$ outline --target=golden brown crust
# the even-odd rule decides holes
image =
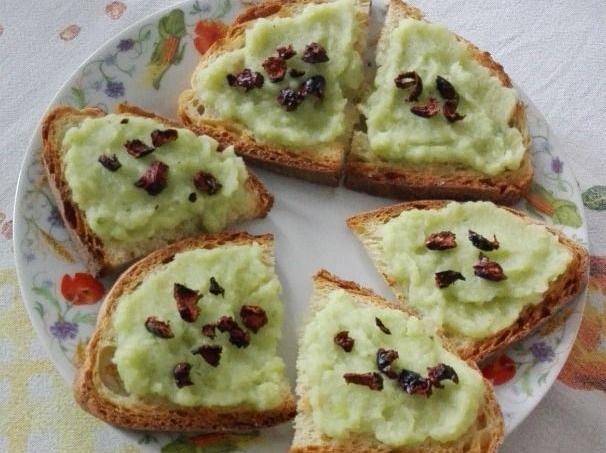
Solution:
[[[323,435],[315,428],[311,415],[311,408],[304,388],[298,383],[297,390],[299,398],[295,423],[295,437],[289,453],[470,453],[487,453],[496,452],[504,437],[504,422],[492,386],[485,378],[485,399],[480,409],[475,423],[456,441],[445,443],[430,441],[411,447],[391,448],[368,436],[352,436],[345,440],[332,439]],[[353,295],[359,303],[367,303],[381,307],[401,310],[411,314],[402,306],[395,306],[368,289],[364,288],[353,282],[342,280],[325,270],[321,270],[314,277],[314,297],[317,305],[321,305],[323,297],[332,290],[340,288]],[[468,359],[467,364],[479,372],[477,365]],[[453,352],[453,349],[445,340],[444,347]],[[312,310],[320,308],[312,306]]]
[[[338,186],[343,166],[344,156],[349,146],[350,138],[348,132],[344,137],[330,144],[316,145],[302,149],[290,149],[283,146],[262,142],[254,138],[245,128],[233,121],[216,119],[204,116],[205,108],[199,101],[193,89],[183,91],[179,98],[178,115],[184,125],[198,133],[203,133],[216,139],[223,147],[233,145],[237,153],[249,163],[285,175],[331,186]],[[192,77],[202,68],[223,52],[239,48],[244,44],[244,32],[251,22],[262,17],[285,17],[291,15],[304,5],[315,3],[323,3],[325,0],[279,0],[262,3],[249,8],[240,14],[223,39],[215,42],[202,58]],[[359,19],[365,29],[368,19],[368,1],[359,0]],[[358,44],[358,51],[362,52],[365,43],[361,40]],[[349,130],[353,125],[354,114],[352,114]]]
[[[118,253],[112,252],[92,230],[87,223],[84,214],[72,200],[71,191],[64,176],[63,169],[61,144],[65,133],[71,126],[76,126],[87,117],[100,117],[106,114],[98,108],[87,108],[80,110],[67,106],[59,106],[50,111],[45,117],[42,124],[42,161],[50,187],[58,208],[73,241],[88,270],[95,275],[103,274],[121,269],[129,262],[171,242],[182,239],[186,236],[177,230],[172,231],[167,237],[160,238],[138,248]],[[249,171],[249,177],[246,183],[250,191],[256,193],[257,203],[250,218],[264,217],[273,205],[273,197],[256,176]],[[184,127],[177,122],[161,117],[137,107],[122,103],[116,110],[121,114],[151,118],[171,127]]]
[[[260,411],[245,407],[214,408],[202,407],[184,407],[165,401],[160,402],[156,401],[130,400],[128,404],[121,404],[119,392],[108,399],[109,385],[105,384],[112,379],[120,381],[112,361],[102,355],[111,341],[111,318],[119,300],[123,295],[135,289],[145,277],[157,267],[171,261],[176,253],[194,249],[210,249],[226,245],[249,244],[255,242],[270,250],[274,237],[270,234],[255,236],[244,233],[220,233],[190,238],[168,246],[151,254],[135,264],[122,274],[105,299],[98,316],[96,329],[87,346],[84,363],[77,371],[73,387],[76,400],[83,409],[115,426],[141,430],[190,432],[195,431],[207,431],[224,432],[245,431],[273,425],[292,419],[295,414],[295,400],[289,389],[284,388],[284,399],[281,405],[273,409]]]
[[[466,359],[480,361],[501,350],[516,341],[527,336],[562,307],[572,301],[585,287],[588,277],[588,253],[586,249],[568,238],[558,230],[549,226],[544,226],[548,231],[557,237],[559,242],[570,250],[573,257],[567,268],[549,287],[540,303],[525,308],[520,314],[517,321],[507,328],[481,340],[474,340],[460,336],[446,334],[446,338],[455,346],[459,355]],[[440,200],[422,200],[418,201],[403,203],[378,209],[351,217],[347,221],[347,225],[356,235],[367,249],[375,264],[400,301],[406,305],[405,296],[397,291],[395,280],[387,274],[384,263],[379,261],[379,251],[374,249],[371,244],[371,237],[375,236],[376,227],[396,217],[403,211],[417,209],[438,209],[447,205],[450,201]],[[506,207],[502,207],[528,223],[544,225],[520,211]]]
[[[509,205],[514,203],[524,196],[530,189],[533,173],[533,169],[529,152],[531,140],[528,130],[524,105],[519,101],[511,117],[511,124],[521,132],[526,150],[526,154],[519,169],[491,176],[472,169],[450,164],[414,165],[403,165],[386,162],[367,162],[357,156],[354,151],[350,154],[346,163],[344,185],[351,189],[376,195],[406,200],[423,199],[451,199],[460,200],[481,199]],[[489,52],[483,52],[473,44],[458,35],[459,40],[467,45],[470,52],[474,58],[500,80],[503,86],[512,87],[511,81],[501,65],[493,59]],[[389,8],[387,23],[383,30],[386,33],[402,19],[407,17],[423,21],[423,12],[399,0],[391,0]],[[382,34],[381,41],[389,39]]]

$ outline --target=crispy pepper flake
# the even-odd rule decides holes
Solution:
[[[471,230],[468,230],[468,237],[471,243],[477,248],[483,251],[491,251],[499,249],[500,245],[495,235],[493,233],[493,239],[492,241],[483,236],[482,235]]]
[[[320,99],[323,99],[325,90],[326,82],[325,78],[321,75],[314,75],[302,83],[299,88],[299,93],[304,97],[311,95],[315,96]]]
[[[193,203],[194,202],[197,200],[197,194],[194,192],[193,192],[189,194],[188,199],[189,201]]]
[[[209,195],[214,195],[221,189],[222,185],[212,174],[203,171],[199,171],[194,175],[193,180],[194,185],[200,192],[205,193]]]
[[[315,42],[312,42],[306,46],[305,50],[302,57],[302,60],[308,63],[312,64],[321,63],[329,61],[326,51],[321,45]]]
[[[177,363],[173,369],[173,374],[177,387],[180,388],[187,386],[193,385],[190,376],[191,365],[186,362]]]
[[[275,83],[283,80],[286,74],[287,69],[286,62],[283,58],[279,57],[270,56],[261,64],[267,73],[270,80]]]
[[[250,334],[242,329],[232,317],[226,316],[222,316],[217,324],[217,327],[220,332],[229,332],[229,341],[237,347],[240,348],[246,348],[250,343]]]
[[[212,345],[204,345],[192,351],[192,354],[196,355],[200,355],[208,364],[214,367],[217,367],[220,361],[222,350],[222,346]]]
[[[294,78],[298,78],[303,76],[306,72],[301,70],[297,70],[296,68],[291,68],[289,72],[290,77]]]
[[[187,322],[193,322],[199,317],[199,308],[197,304],[198,301],[201,297],[198,292],[178,283],[174,284],[173,294],[177,304],[177,308],[182,319]]]
[[[378,317],[375,317],[375,322],[378,328],[384,333],[388,335],[391,335],[391,332]]]
[[[202,334],[207,337],[213,339],[216,337],[216,324],[212,323],[210,323],[202,326]]]
[[[442,363],[440,363],[428,369],[428,379],[431,383],[433,387],[438,388],[443,388],[442,381],[446,380],[450,380],[456,384],[459,382],[458,376],[455,370],[451,367]]]
[[[145,327],[149,332],[158,337],[163,338],[173,338],[174,335],[170,327],[170,323],[159,320],[156,316],[151,316],[146,319],[145,323]]]
[[[250,330],[256,334],[260,329],[262,327],[267,324],[268,320],[266,312],[260,306],[252,305],[242,305],[240,312],[240,316],[244,325]]]
[[[110,156],[105,154],[103,154],[99,156],[98,161],[104,167],[108,170],[112,172],[114,172],[118,170],[121,166],[121,164],[118,159],[116,155],[114,154]]]
[[[210,279],[209,292],[214,295],[219,295],[219,294],[224,297],[225,292],[224,288],[220,285],[214,277],[211,277]]]
[[[304,99],[304,97],[300,94],[298,90],[294,90],[290,88],[281,89],[277,98],[278,103],[287,111],[295,111]]]
[[[289,46],[283,46],[279,47],[276,49],[278,56],[282,59],[287,60],[291,58],[296,55],[296,51],[293,48],[291,44],[287,45]]]
[[[398,376],[398,384],[405,392],[411,395],[424,395],[428,398],[432,393],[432,386],[430,380],[422,377],[421,375],[413,371],[403,369]]]
[[[444,103],[443,108],[443,113],[447,120],[451,123],[453,123],[464,119],[466,116],[461,114],[456,111],[457,107],[457,102],[449,100]]]
[[[151,135],[152,141],[153,146],[157,148],[167,143],[175,141],[178,137],[178,133],[176,129],[172,129],[160,130],[156,130],[152,131]]]
[[[506,279],[507,278],[501,266],[496,262],[492,261],[486,256],[480,252],[480,261],[473,266],[474,270],[474,274],[479,277],[488,280],[498,282]]]
[[[458,280],[466,280],[464,276],[459,272],[451,270],[444,271],[438,272],[434,274],[435,283],[438,288],[445,288],[449,286]]]
[[[167,181],[167,177],[169,166],[160,161],[154,161],[138,181],[136,181],[134,185],[145,190],[148,194],[153,196],[157,195],[166,187]]]
[[[458,102],[459,97],[455,89],[451,83],[447,80],[440,76],[436,76],[436,86],[438,91],[443,99],[448,100],[455,100]]]
[[[334,343],[342,348],[346,352],[351,352],[354,345],[354,339],[348,336],[349,332],[347,331],[341,331],[334,336]]]
[[[226,76],[227,81],[230,86],[235,86],[243,88],[247,92],[254,88],[261,88],[264,83],[264,79],[263,75],[258,72],[254,72],[247,68],[246,68],[236,75],[230,74]]]
[[[386,350],[380,347],[377,352],[376,359],[377,366],[380,371],[385,374],[388,378],[392,379],[396,379],[398,376],[397,372],[391,366],[393,362],[399,358],[398,352],[394,350]]]
[[[379,373],[373,372],[367,373],[345,373],[343,376],[347,384],[351,384],[364,385],[368,387],[372,390],[382,391],[383,387],[383,378]]]
[[[423,86],[421,77],[414,71],[410,71],[401,73],[393,80],[397,88],[404,89],[412,88],[411,92],[406,100],[409,102],[417,101],[419,98],[423,90]]]
[[[430,97],[425,105],[416,105],[411,107],[410,110],[413,114],[425,118],[431,118],[439,113],[440,107],[438,102],[434,97]]]
[[[125,143],[124,146],[130,155],[136,158],[140,158],[145,156],[149,154],[155,150],[155,148],[149,146],[140,140],[134,139],[135,140],[130,140]]]
[[[445,250],[454,248],[457,246],[456,239],[456,235],[449,231],[441,231],[441,232],[430,234],[425,241],[425,245],[428,249],[433,250]]]
[[[120,124],[127,124],[129,123],[129,119],[127,118],[123,118],[120,122]]]

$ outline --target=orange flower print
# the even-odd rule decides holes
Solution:
[[[127,7],[123,2],[119,1],[114,1],[106,5],[105,9],[105,13],[110,19],[115,20],[119,19],[123,14]]]
[[[77,37],[81,29],[80,26],[76,25],[77,24],[68,25],[65,29],[60,32],[59,36],[62,40],[66,41],[70,41]]]
[[[493,385],[501,385],[511,380],[515,376],[516,370],[516,365],[514,361],[505,354],[503,354],[493,361],[482,368],[482,373],[485,378],[492,382]]]
[[[606,348],[603,346],[606,340],[606,257],[591,257],[591,275],[588,290],[588,299],[578,335],[568,359],[558,378],[563,383],[573,388],[581,390],[601,390],[606,392]]]
[[[93,304],[100,300],[105,291],[103,285],[91,275],[87,273],[76,273],[73,277],[67,274],[64,275],[61,281],[60,289],[63,297],[74,305],[86,305]]]
[[[194,32],[195,33],[194,44],[200,54],[204,54],[211,46],[215,42],[225,36],[228,28],[222,21],[201,20],[196,24]]]

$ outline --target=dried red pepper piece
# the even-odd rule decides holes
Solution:
[[[443,106],[443,113],[447,120],[451,123],[453,123],[464,119],[466,116],[461,114],[456,111],[458,105],[458,101],[447,100]]]
[[[433,250],[445,250],[454,248],[457,246],[456,239],[456,235],[449,231],[443,231],[431,234],[426,238],[425,245],[428,249]]]
[[[170,323],[159,320],[156,316],[151,316],[146,319],[145,323],[145,327],[149,332],[158,337],[167,339],[168,338],[173,338],[174,336],[170,326]]]
[[[192,354],[196,355],[200,355],[208,364],[214,367],[217,367],[220,361],[222,350],[222,346],[210,345],[204,345],[192,351]]]
[[[384,334],[391,335],[391,332],[378,317],[375,317],[375,323]]]
[[[439,102],[431,96],[425,105],[416,105],[410,108],[411,112],[416,115],[425,118],[430,118],[438,114],[440,110]]]
[[[214,295],[220,295],[224,297],[225,291],[223,287],[219,284],[215,278],[216,277],[211,277],[210,279],[209,292]]]
[[[289,46],[282,46],[277,48],[276,50],[279,57],[285,60],[287,60],[291,58],[296,55],[296,52],[293,48],[291,44],[287,45]]]
[[[149,154],[155,150],[155,148],[149,146],[140,140],[135,139],[127,141],[124,145],[128,154],[136,158],[140,158],[145,156]]]
[[[392,368],[392,363],[399,358],[398,352],[394,350],[386,350],[381,348],[377,350],[376,360],[377,366],[380,371],[386,375],[391,379],[396,379],[398,376],[397,372]]]
[[[500,245],[495,235],[493,235],[493,239],[492,241],[488,239],[480,234],[471,230],[468,230],[468,237],[471,243],[477,248],[484,251],[491,251],[499,249]]]
[[[299,93],[304,97],[311,95],[315,96],[320,99],[323,99],[326,85],[326,79],[321,75],[314,75],[302,83],[299,88]]]
[[[129,119],[127,118],[123,118],[120,122],[120,124],[127,124],[129,123]]]
[[[312,64],[321,63],[329,61],[329,57],[328,56],[325,49],[319,43],[313,42],[306,46],[305,50],[302,57],[302,60],[308,63]]]
[[[226,76],[227,81],[230,86],[235,86],[243,88],[247,92],[254,88],[261,88],[264,83],[264,79],[263,75],[258,72],[254,72],[247,68],[246,68],[236,75],[230,74]]]
[[[188,199],[189,201],[193,203],[194,202],[197,200],[197,194],[194,192],[193,192],[189,194]]]
[[[428,398],[432,393],[432,385],[429,379],[424,378],[416,372],[404,369],[400,373],[398,377],[398,384],[405,392],[411,395],[424,395]]]
[[[423,85],[421,77],[414,71],[410,71],[398,74],[394,80],[396,87],[403,89],[407,89],[413,87],[407,99],[408,102],[417,101],[421,94],[423,90]]]
[[[281,89],[277,98],[278,103],[287,111],[295,111],[304,99],[304,98],[298,90],[294,90],[290,88]]]
[[[114,172],[118,170],[121,166],[121,164],[118,159],[116,155],[114,154],[110,156],[105,154],[101,154],[98,159],[99,163],[108,170],[112,172]]]
[[[459,382],[458,376],[455,370],[451,367],[442,363],[440,363],[428,369],[428,379],[431,383],[433,387],[438,388],[443,388],[442,381],[446,380],[450,380],[456,384]]]
[[[449,286],[458,280],[466,280],[464,276],[459,272],[451,270],[444,271],[438,272],[434,274],[435,284],[440,288],[445,288]]]
[[[173,369],[173,374],[177,387],[180,388],[193,385],[190,376],[191,365],[186,362],[177,363]]]
[[[373,372],[367,373],[345,373],[343,376],[347,384],[351,384],[364,385],[368,387],[372,390],[382,391],[383,387],[383,378],[379,373]]]
[[[474,274],[479,277],[488,280],[498,282],[506,279],[507,278],[501,266],[496,262],[492,261],[486,256],[480,252],[480,261],[473,266],[474,270]]]
[[[148,194],[153,196],[157,195],[166,187],[167,181],[167,177],[169,166],[160,161],[154,161],[138,181],[136,181],[134,185],[145,190]]]
[[[178,283],[174,284],[173,294],[177,304],[177,308],[182,319],[187,322],[193,322],[199,317],[199,308],[197,304],[198,301],[201,297],[198,292]]]
[[[222,316],[217,324],[217,327],[220,332],[229,332],[229,341],[237,347],[239,348],[243,348],[247,347],[250,343],[250,334],[242,329],[232,317],[226,316]]]
[[[266,312],[260,306],[252,305],[242,305],[240,312],[240,316],[244,325],[250,330],[256,334],[263,326],[267,324],[268,320]]]
[[[298,70],[295,68],[291,68],[289,72],[289,75],[293,78],[298,78],[303,76],[306,72],[304,71]]]
[[[213,339],[216,337],[216,324],[210,323],[202,326],[202,334],[207,337]]]
[[[275,83],[283,80],[286,74],[287,68],[286,63],[284,59],[279,57],[270,56],[261,64],[267,73],[270,80]]]
[[[345,352],[349,352],[353,349],[354,343],[354,339],[351,338],[348,331],[341,331],[335,335],[333,340],[335,344],[341,347]]]
[[[203,171],[199,171],[194,175],[193,179],[193,183],[196,189],[203,193],[210,195],[214,195],[222,188],[222,184],[211,174]]]
[[[459,97],[455,89],[451,83],[447,80],[440,76],[436,76],[436,86],[438,91],[443,99],[448,100],[457,100],[457,103]]]
[[[178,136],[178,131],[175,129],[157,130],[152,131],[151,135],[152,141],[153,146],[157,148],[167,143],[173,142],[173,141],[177,140]]]

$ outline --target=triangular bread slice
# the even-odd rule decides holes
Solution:
[[[283,174],[326,185],[337,186],[341,175],[345,156],[349,148],[352,128],[358,117],[355,106],[356,98],[349,101],[345,108],[345,133],[331,143],[315,143],[309,146],[291,148],[275,143],[259,140],[239,122],[219,117],[201,102],[194,89],[187,89],[179,97],[178,114],[183,123],[194,131],[212,136],[224,146],[233,145],[238,153],[249,163]],[[223,54],[244,47],[246,30],[253,26],[257,20],[296,16],[311,5],[329,3],[327,0],[271,0],[251,7],[243,11],[229,28],[225,37],[215,42],[203,56],[192,76],[192,87],[194,87],[197,74]],[[368,19],[370,2],[366,0],[355,0],[355,12],[360,30],[358,40],[353,47],[361,56],[365,48],[366,30]],[[265,74],[265,84],[270,83]],[[264,115],[261,110],[258,115]],[[295,49],[300,53],[302,49]]]
[[[296,391],[299,398],[295,423],[295,436],[289,453],[310,453],[315,452],[348,453],[358,452],[371,453],[460,453],[466,452],[483,453],[496,452],[504,437],[504,425],[502,415],[491,384],[486,379],[480,378],[484,386],[483,400],[478,407],[476,419],[470,425],[466,432],[456,439],[446,442],[440,442],[427,437],[423,442],[408,446],[393,447],[380,442],[371,434],[356,434],[344,439],[332,438],[324,434],[314,422],[313,411],[309,398],[310,388],[302,382],[301,376],[305,371],[301,358],[301,347],[300,345],[298,364],[298,378]],[[313,319],[317,313],[326,306],[330,294],[336,290],[342,290],[354,299],[354,303],[360,307],[369,306],[390,310],[400,311],[411,317],[404,309],[388,302],[368,289],[361,287],[354,282],[342,280],[322,269],[313,277],[313,292],[311,298],[309,321]],[[419,398],[423,401],[433,398],[440,389],[436,389],[433,396],[427,397],[413,394],[410,398]],[[466,361],[468,366],[480,374],[476,364],[471,361]],[[443,346],[448,352],[453,350],[444,339]],[[395,384],[385,378],[385,386]],[[374,365],[370,360],[369,369]],[[335,408],[335,417],[339,414]]]
[[[180,405],[163,396],[155,395],[138,396],[127,392],[113,357],[120,346],[117,341],[113,318],[122,299],[137,290],[148,278],[163,272],[173,262],[185,253],[203,251],[212,252],[225,247],[238,246],[261,247],[260,258],[276,282],[273,252],[273,238],[270,234],[255,236],[244,233],[223,233],[187,239],[155,252],[135,264],[124,272],[105,299],[98,316],[96,328],[87,346],[84,361],[78,370],[73,387],[76,400],[84,410],[115,426],[141,430],[188,432],[229,432],[248,431],[281,423],[292,419],[295,414],[295,401],[282,368],[281,375],[276,378],[276,395],[280,403],[274,407],[258,409],[246,403],[234,406],[218,405],[213,407]],[[177,315],[171,320],[167,318],[175,337],[167,338],[154,338],[151,333],[145,332],[143,342],[156,341],[156,351],[167,342],[185,341],[183,335],[196,335],[195,342],[221,344],[223,349],[219,364],[214,368],[206,364],[200,356],[187,354],[187,359],[192,365],[191,373],[194,384],[195,392],[206,392],[207,388],[195,388],[197,382],[193,373],[211,373],[219,371],[226,359],[226,348],[232,348],[230,357],[240,357],[250,349],[272,322],[271,313],[282,313],[282,306],[260,305],[267,313],[266,324],[256,332],[249,331],[250,345],[240,350],[226,340],[226,335],[217,327],[216,337],[205,338],[200,328],[210,315],[204,304],[223,304],[221,295],[208,289],[199,300],[199,317],[193,324],[186,323]],[[277,338],[271,333],[263,339],[263,347],[271,348],[270,354],[276,358]],[[168,303],[177,313],[177,307],[174,300],[156,300],[157,305]],[[159,364],[169,377],[174,363]],[[251,378],[254,386],[266,385],[258,376]],[[134,322],[147,325],[144,313],[137,311],[142,317]],[[280,329],[279,320],[280,316],[276,315],[272,329]],[[237,383],[242,376],[225,380]],[[201,277],[198,285],[209,285]],[[222,285],[221,275],[216,275],[216,281]],[[233,289],[224,285],[224,294]],[[242,304],[255,303],[250,300],[242,300]],[[238,323],[242,322],[235,312],[234,317]],[[184,274],[175,277],[186,279]]]
[[[100,118],[106,115],[101,109],[90,107],[79,110],[68,106],[59,106],[50,111],[43,120],[42,129],[42,160],[50,188],[67,229],[79,253],[84,260],[89,271],[96,275],[120,269],[130,262],[168,244],[192,235],[193,234],[178,227],[165,231],[160,237],[144,238],[127,245],[117,243],[107,244],[95,233],[87,221],[85,213],[72,198],[71,190],[64,172],[64,156],[67,151],[63,145],[63,140],[67,131],[74,127],[78,127],[86,118]],[[232,219],[232,223],[255,218],[265,217],[273,204],[273,197],[258,178],[249,171],[245,185],[245,189],[255,201]],[[183,128],[177,123],[131,105],[121,104],[116,112],[126,118],[130,116],[149,118],[169,128]],[[99,187],[99,190],[111,190],[106,187]],[[100,154],[107,151],[100,149]]]
[[[505,204],[512,204],[523,196],[530,188],[533,172],[529,151],[531,141],[528,129],[525,108],[519,100],[510,117],[509,125],[519,130],[526,151],[518,169],[504,171],[495,175],[489,175],[461,164],[447,163],[416,164],[400,162],[394,163],[374,156],[370,148],[369,140],[365,130],[355,131],[345,170],[345,186],[351,189],[366,192],[377,195],[406,200],[423,199],[454,199],[458,200],[483,199]],[[424,21],[424,15],[420,10],[400,0],[390,0],[389,8],[377,48],[377,64],[390,58],[388,54],[390,38],[402,20],[409,19]],[[505,87],[512,88],[512,82],[501,65],[495,61],[489,53],[482,51],[465,39],[455,35],[457,40],[468,49],[469,54],[482,66],[486,68]],[[423,87],[431,85],[434,81],[424,80]],[[402,71],[409,71],[414,68],[401,68]]]
[[[578,295],[586,285],[588,274],[588,253],[586,249],[553,227],[544,225],[520,211],[506,207],[497,207],[517,217],[524,223],[542,226],[558,240],[571,254],[571,258],[565,270],[549,283],[548,289],[543,293],[542,300],[536,304],[524,306],[516,321],[506,328],[491,335],[478,339],[455,333],[444,333],[462,358],[479,361],[503,349],[514,342],[525,337]],[[435,200],[427,200],[398,204],[350,217],[347,221],[348,226],[362,243],[376,267],[404,306],[416,313],[421,314],[409,301],[408,288],[398,284],[395,278],[389,271],[383,252],[381,227],[404,212],[412,210],[438,210],[445,207],[450,203],[458,203],[453,201]],[[457,236],[457,242],[467,241],[466,237]],[[528,241],[533,239],[524,236],[520,241]],[[433,274],[426,277],[433,281]],[[466,270],[468,279],[470,270]]]

